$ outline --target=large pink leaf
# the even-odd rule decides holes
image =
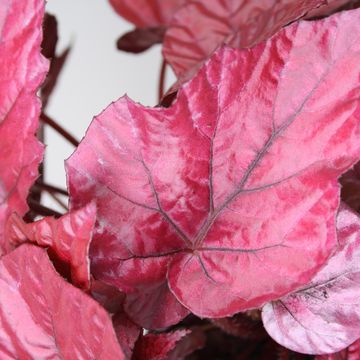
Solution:
[[[45,251],[33,245],[23,245],[0,260],[0,359],[85,359],[121,360],[125,358],[117,341],[111,321],[105,310],[93,300],[81,291],[68,283],[56,273]]]
[[[118,14],[134,24],[137,27],[142,28],[163,26],[168,24],[176,10],[188,0],[113,0],[109,0],[111,5]]]
[[[252,1],[242,0],[238,1],[228,0],[197,0],[187,2],[174,16],[165,35],[163,51],[165,58],[180,80],[188,79],[199,67],[222,43],[237,48],[250,47],[270,37],[284,26],[305,14],[310,10],[325,3],[321,0],[256,0]]]
[[[345,348],[360,337],[360,217],[345,206],[339,212],[337,221],[339,248],[335,254],[324,267],[305,288],[275,302],[267,304],[263,309],[262,316],[265,328],[272,337],[282,345],[295,351],[310,354],[334,353]]]
[[[78,149],[66,163],[72,207],[77,208],[92,199],[97,199],[98,222],[91,248],[92,270],[95,277],[116,286],[145,304],[144,297],[152,297],[152,314],[157,314],[157,324],[167,325],[183,316],[173,296],[194,313],[203,317],[224,317],[246,309],[259,307],[270,300],[278,298],[308,282],[328,258],[336,244],[335,216],[339,203],[339,186],[336,178],[356,161],[360,154],[359,84],[360,64],[360,43],[356,40],[360,29],[360,11],[345,12],[320,22],[303,22],[287,28],[269,41],[249,50],[221,49],[180,92],[174,105],[169,108],[146,108],[124,97],[111,105],[94,120]]]
[[[325,355],[319,355],[315,357],[315,360],[359,360],[360,358],[360,339],[351,344],[348,348],[347,348],[339,352],[333,354]]]
[[[83,208],[69,213],[58,219],[51,217],[47,217],[37,222],[26,224],[15,213],[10,217],[6,227],[6,240],[9,250],[25,242],[31,242],[44,247],[49,247],[58,259],[70,265],[71,272],[71,276],[73,283],[85,289],[90,288],[90,266],[88,253],[96,218],[96,207],[94,203],[91,203]]]
[[[41,25],[44,9],[44,0],[0,0],[0,122],[0,137],[1,141],[0,150],[0,256],[4,251],[4,225],[9,214],[14,210],[23,216],[28,208],[26,202],[29,189],[38,174],[38,166],[42,158],[43,148],[34,136],[38,125],[38,119],[40,108],[40,101],[36,96],[36,92],[45,75],[47,68],[47,63],[40,53],[40,47],[42,35],[41,30]]]

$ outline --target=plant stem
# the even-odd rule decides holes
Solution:
[[[30,199],[28,202],[28,204],[31,210],[35,212],[36,214],[46,216],[53,216],[57,218],[62,216],[63,214],[60,213],[56,211],[38,203]]]
[[[67,190],[61,188],[53,185],[47,184],[43,182],[38,182],[40,181],[36,182],[36,186],[49,192],[55,192],[65,196],[69,196]]]
[[[76,147],[79,145],[79,141],[74,137],[66,130],[62,127],[55,121],[52,119],[47,115],[43,113],[42,113],[40,117],[40,120],[51,127],[61,135],[73,145]]]
[[[162,61],[161,67],[159,80],[158,97],[159,98],[158,101],[160,103],[164,95],[165,82],[166,76],[166,68],[167,64],[164,58]]]

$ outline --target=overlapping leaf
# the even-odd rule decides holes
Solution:
[[[360,30],[360,11],[342,13],[319,22],[304,22],[288,27],[272,39],[249,50],[221,49],[180,92],[174,105],[168,109],[143,107],[125,97],[111,105],[94,120],[78,149],[66,163],[72,204],[75,209],[92,199],[97,199],[98,223],[91,251],[94,276],[118,287],[133,299],[138,299],[137,310],[152,302],[152,312],[142,312],[143,316],[148,316],[147,327],[168,325],[184,316],[180,303],[199,316],[222,317],[247,309],[261,306],[270,300],[278,298],[307,283],[329,257],[336,244],[335,216],[339,203],[338,176],[353,165],[360,155],[359,85],[360,63],[360,44],[357,37]],[[128,311],[131,317],[135,317],[138,310]],[[156,322],[150,321],[151,314],[157,314]]]
[[[103,308],[85,294],[68,283],[56,273],[45,251],[35,246],[26,244],[21,246],[0,260],[0,305],[1,309],[0,318],[0,359],[84,359],[123,360],[124,356],[116,338],[110,318]]]
[[[73,283],[85,289],[90,288],[90,279],[89,248],[96,217],[96,208],[94,203],[91,203],[83,208],[69,213],[58,219],[52,217],[48,217],[33,223],[25,224],[18,215],[14,214],[9,218],[6,228],[6,243],[8,252],[12,249],[25,242],[30,242],[43,247],[49,247],[58,260],[62,261],[70,266],[71,276]]]
[[[1,141],[0,152],[0,254],[4,253],[4,225],[9,214],[14,210],[22,216],[28,209],[26,202],[29,189],[38,174],[38,166],[42,158],[42,147],[33,135],[37,131],[40,102],[36,96],[36,92],[44,77],[47,69],[47,63],[40,54],[42,16],[44,11],[44,0],[31,0],[27,1],[17,0],[0,0],[0,7],[0,137]]]
[[[267,304],[263,309],[262,316],[266,330],[278,342],[284,346],[298,352],[309,354],[319,354],[334,353],[344,349],[360,337],[360,302],[359,298],[360,288],[360,219],[358,215],[348,208],[344,206],[340,211],[337,218],[339,249],[326,265],[305,288],[287,296],[276,302]]]
[[[116,12],[139,28],[149,28],[163,26],[168,24],[176,10],[188,0],[165,0],[167,1],[159,0],[109,0],[112,6]]]
[[[174,16],[165,35],[163,51],[166,60],[172,67],[177,76],[181,80],[188,79],[201,65],[222,43],[237,48],[245,48],[253,46],[275,34],[279,29],[304,15],[309,11],[326,2],[319,0],[275,0],[269,1],[259,0],[251,1],[243,0],[239,1],[227,0],[197,0],[187,2]]]
[[[110,3],[118,14],[134,24],[136,28],[120,37],[117,43],[118,49],[129,52],[138,53],[144,51],[153,45],[162,42],[166,28],[170,21],[173,15],[187,0],[110,0]]]

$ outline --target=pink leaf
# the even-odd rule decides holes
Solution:
[[[34,223],[26,224],[14,213],[10,218],[7,225],[7,236],[8,250],[28,241],[43,247],[49,247],[58,259],[70,265],[71,272],[71,276],[73,283],[85,289],[90,288],[90,266],[88,253],[96,218],[96,207],[94,203],[91,203],[83,208],[69,213],[58,219],[47,217]]]
[[[275,302],[267,304],[263,309],[262,316],[265,328],[272,337],[282,345],[295,351],[310,354],[320,354],[333,353],[345,348],[360,337],[360,303],[359,299],[360,285],[360,217],[345,206],[339,212],[337,221],[339,248],[329,261],[305,288]]]
[[[325,355],[320,355],[315,357],[315,360],[359,360],[360,358],[360,339],[359,339],[352,344],[347,348],[339,352],[333,354]]]
[[[109,0],[111,5],[118,14],[135,25],[136,27],[143,28],[160,26],[168,24],[176,10],[188,0],[113,0]]]
[[[27,210],[26,198],[30,187],[38,175],[38,166],[42,159],[43,148],[34,136],[38,126],[38,120],[40,109],[40,102],[36,95],[38,89],[47,71],[47,62],[40,54],[40,46],[42,38],[41,26],[44,10],[44,0],[0,0],[0,130],[0,137],[1,141],[0,152],[0,255],[4,253],[4,225],[10,213],[14,210],[22,216]]]
[[[124,357],[115,335],[110,318],[104,309],[88,296],[65,281],[56,273],[47,256],[46,251],[31,245],[23,245],[0,260],[0,306],[2,310],[0,314],[0,359],[84,359],[122,360]]]
[[[360,61],[360,43],[356,40],[360,29],[360,11],[342,13],[318,22],[302,22],[289,27],[270,40],[250,50],[221,49],[180,92],[176,101],[170,108],[146,108],[125,97],[112,104],[94,120],[80,146],[66,163],[72,208],[77,208],[92,199],[97,199],[98,221],[90,253],[93,273],[96,278],[116,286],[127,294],[142,301],[145,290],[154,301],[152,313],[158,313],[156,326],[167,326],[184,316],[179,302],[201,317],[223,317],[252,308],[256,308],[271,300],[279,298],[308,282],[333,252],[336,242],[335,216],[339,203],[338,176],[353,165],[360,155],[359,87]]]
[[[251,47],[270,37],[284,26],[304,15],[310,10],[325,3],[321,0],[302,0],[298,1],[290,0],[261,0],[251,1],[243,0],[239,1],[227,0],[197,0],[187,2],[174,16],[165,35],[163,51],[166,60],[171,66],[180,80],[188,80],[201,65],[220,45],[225,44],[237,48],[244,48]]]

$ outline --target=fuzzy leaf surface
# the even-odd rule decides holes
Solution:
[[[223,44],[236,48],[246,48],[251,47],[270,37],[284,26],[306,14],[310,10],[325,3],[321,0],[257,0],[251,1],[243,0],[239,1],[227,0],[197,0],[187,2],[174,16],[165,35],[163,49],[164,58],[169,63],[180,80],[188,80],[217,48]]]
[[[310,354],[319,354],[334,353],[347,347],[360,337],[360,302],[359,298],[360,286],[360,219],[358,215],[344,205],[339,212],[337,221],[339,248],[326,265],[305,288],[275,302],[267,304],[263,309],[262,316],[265,328],[272,337],[282,345],[295,351]]]
[[[357,36],[360,30],[360,11],[352,11],[317,22],[303,22],[290,26],[268,41],[248,50],[221,48],[192,80],[183,87],[173,105],[168,108],[146,108],[124,97],[111,105],[95,118],[80,146],[66,163],[72,208],[76,208],[93,199],[97,199],[98,221],[90,252],[93,274],[98,279],[116,286],[133,299],[133,306],[126,310],[131,318],[147,317],[147,326],[170,324],[184,316],[179,302],[200,317],[225,317],[244,310],[259,307],[306,284],[330,256],[336,245],[335,217],[339,204],[339,187],[337,178],[356,162],[360,154],[359,86],[360,62],[360,45]]]
[[[124,359],[123,353],[117,341],[110,317],[101,306],[81,291],[71,285],[56,273],[44,249],[32,245],[24,244],[0,260],[0,305],[2,310],[0,316],[0,359],[73,359],[90,360],[95,359],[112,360],[120,360]]]
[[[89,248],[95,223],[96,215],[96,207],[94,203],[91,203],[85,207],[67,214],[58,219],[52,217],[48,217],[33,223],[25,224],[17,214],[12,214],[6,226],[6,241],[8,244],[8,251],[16,247],[25,242],[30,242],[43,247],[48,247],[57,258],[70,266],[72,282],[78,286],[88,290],[90,286],[90,273]]]
[[[31,0],[27,1],[17,0],[0,0],[0,7],[0,135],[1,142],[0,149],[0,256],[5,250],[4,226],[9,215],[13,210],[22,216],[28,209],[26,200],[30,187],[38,175],[38,166],[42,159],[43,147],[36,139],[34,135],[37,129],[40,109],[40,102],[36,95],[38,89],[47,71],[47,62],[40,54],[40,46],[42,38],[42,27],[41,27],[45,4],[43,0]]]

